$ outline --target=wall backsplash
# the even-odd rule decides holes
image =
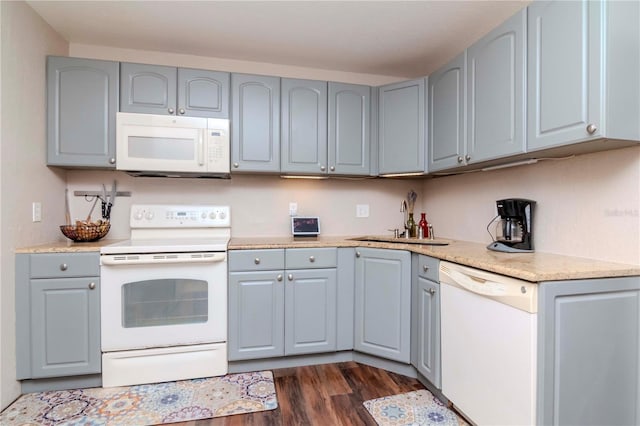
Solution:
[[[388,229],[402,227],[403,215],[400,211],[400,203],[410,189],[419,190],[423,182],[415,180],[365,179],[344,179],[310,180],[284,179],[277,176],[235,175],[229,180],[218,179],[162,178],[134,178],[122,172],[68,171],[67,180],[70,194],[77,190],[100,190],[103,182],[109,189],[114,179],[118,181],[118,191],[132,191],[132,198],[118,197],[112,212],[112,226],[108,238],[126,238],[129,234],[129,211],[132,203],[226,204],[231,205],[232,223],[232,236],[237,237],[264,236],[285,236],[290,234],[289,202],[297,202],[299,215],[320,216],[322,235],[338,235],[391,234]],[[71,218],[85,218],[92,205],[83,198],[71,196]],[[369,204],[371,215],[367,218],[356,218],[356,204]],[[100,216],[99,207],[93,213],[95,220]]]
[[[539,251],[625,263],[640,264],[640,146],[579,156],[564,160],[541,161],[536,164],[486,172],[478,172],[425,180],[420,200],[430,222],[434,224],[438,236],[487,243],[491,241],[485,225],[497,214],[495,201],[504,198],[528,198],[536,201],[533,230],[535,250]]]

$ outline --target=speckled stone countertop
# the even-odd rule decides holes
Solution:
[[[371,236],[370,239],[379,239],[384,241],[361,241],[363,237],[320,237],[316,239],[296,239],[289,237],[232,238],[228,246],[230,250],[281,248],[342,247],[368,247],[406,250],[448,261],[512,277],[534,282],[628,276],[640,276],[640,265],[623,264],[540,252],[528,253],[504,253],[487,250],[485,244],[452,240],[437,240],[436,242],[448,242],[448,245],[429,245],[419,244],[417,240],[404,243],[402,238],[395,240],[388,237]]]
[[[83,242],[77,243],[70,240],[52,242],[34,246],[15,249],[15,253],[24,253],[28,254],[43,253],[63,253],[86,252],[99,252],[101,247],[121,241],[121,239],[104,239],[93,242]]]
[[[231,238],[228,246],[229,250],[286,248],[340,247],[367,247],[405,250],[464,265],[534,282],[612,277],[635,276],[640,280],[640,265],[632,265],[539,252],[531,253],[503,253],[487,250],[484,244],[446,239],[437,239],[434,244],[448,243],[448,245],[427,245],[418,240],[409,241],[379,236],[343,236],[311,238],[296,238],[288,237]],[[116,239],[105,239],[94,242],[76,243],[67,240],[16,249],[15,253],[55,253],[98,252],[101,247],[121,241]],[[376,239],[381,241],[363,241],[363,238]]]

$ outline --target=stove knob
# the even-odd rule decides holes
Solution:
[[[150,211],[146,213],[145,218],[148,220],[152,220],[154,217],[154,213],[151,211]]]
[[[210,219],[215,220],[216,218],[216,212],[214,211],[210,213],[209,216]]]
[[[226,217],[226,213],[224,211],[220,211],[218,215],[218,216],[220,220],[224,220]]]
[[[142,220],[143,218],[143,212],[141,211],[137,211],[134,216],[134,219],[137,220]]]
[[[201,218],[204,219],[206,219],[207,215],[206,212],[202,212],[201,214]]]

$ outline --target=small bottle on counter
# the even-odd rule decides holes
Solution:
[[[418,226],[422,231],[423,238],[429,238],[429,232],[428,223],[426,219],[426,213],[421,213],[421,218],[418,224]]]

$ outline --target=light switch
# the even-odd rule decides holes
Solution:
[[[33,202],[32,205],[32,221],[35,222],[41,222],[42,220],[42,206],[40,202]]]
[[[369,205],[367,204],[358,204],[356,207],[356,217],[360,218],[364,218],[369,217]]]

